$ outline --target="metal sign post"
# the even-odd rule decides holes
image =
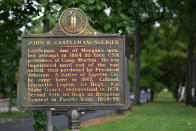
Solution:
[[[70,130],[71,131],[80,131],[80,127],[82,114],[81,112],[78,112],[78,110],[71,110],[71,111],[67,113],[68,119],[68,127]]]

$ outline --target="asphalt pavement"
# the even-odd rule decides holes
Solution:
[[[34,122],[33,118],[29,118],[31,117],[27,118],[19,118],[14,120],[10,122],[5,122],[7,123],[0,124],[0,131],[34,131],[34,130],[33,126]],[[53,126],[54,124],[57,128],[57,129],[61,130],[69,128],[68,127],[68,120],[66,116],[64,115],[59,115],[57,116],[53,116]],[[113,110],[97,110],[97,111],[89,113],[88,113],[82,117],[82,121],[85,121],[90,119],[95,118],[109,114],[113,113],[115,111]]]

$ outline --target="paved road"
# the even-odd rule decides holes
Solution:
[[[18,119],[17,121],[5,123],[4,124],[0,124],[0,131],[34,131],[33,126],[34,122],[33,118],[24,118],[22,119]],[[58,115],[60,116],[54,116],[53,119],[53,125],[56,125],[60,130],[65,129],[68,127],[67,119],[68,118],[63,115]],[[86,114],[82,119],[82,121],[84,121],[94,118],[106,115],[107,114],[109,114],[115,111],[109,110],[98,110],[98,111],[91,113]]]

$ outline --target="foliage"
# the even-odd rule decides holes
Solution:
[[[42,111],[33,111],[33,114],[35,122],[34,127],[35,131],[45,131],[46,130],[47,122],[46,117],[46,113]]]
[[[186,99],[185,103],[188,105],[193,103],[192,100],[193,76],[193,49],[195,44],[196,36],[196,25],[195,18],[196,9],[194,8],[196,5],[196,1],[192,0],[187,1],[185,0],[181,0],[176,9],[174,10],[177,15],[177,16],[176,20],[179,26],[178,30],[182,36],[186,38],[184,41],[188,44],[187,45],[188,49],[187,47],[188,52],[187,59],[187,67],[186,84]],[[195,104],[196,106],[196,102],[195,100]]]
[[[141,58],[140,56],[141,62],[141,80],[140,85],[142,89],[150,88],[151,89],[155,91],[161,91],[162,87],[162,83],[160,83],[159,79],[163,72],[160,70],[160,66],[163,64],[162,61],[162,56],[160,54],[161,50],[158,47],[158,46],[154,40],[152,36],[150,36],[151,38],[145,40],[143,44],[144,47],[145,45],[145,50],[144,48],[141,52]]]
[[[124,0],[120,1],[120,0],[115,3],[116,2],[109,1],[109,4],[113,6],[111,6],[115,11],[114,15],[118,14],[123,19],[119,19],[122,26],[125,26],[129,36],[131,40],[134,44],[134,81],[133,79],[134,86],[135,104],[139,104],[140,90],[141,83],[140,82],[140,70],[141,72],[140,65],[140,45],[144,43],[142,43],[142,38],[141,33],[143,30],[143,26],[147,24],[150,25],[154,23],[154,22],[163,18],[165,7],[156,1],[142,0],[144,1],[134,1],[136,0],[130,1]],[[134,34],[132,37],[131,31],[129,30],[133,29]],[[124,24],[120,21],[127,22]],[[153,82],[154,85],[156,82]],[[155,85],[156,87],[157,85],[157,84]],[[142,82],[145,83],[147,82]]]
[[[193,37],[195,38],[196,36],[196,21],[195,23],[196,15],[195,17],[196,9],[194,8],[196,5],[196,1],[194,0],[188,0],[190,1],[182,0],[178,0],[175,2],[179,2],[179,4],[177,4],[177,6],[173,9],[176,14],[177,15],[176,20],[179,25],[179,28],[178,29],[181,34],[183,34],[184,37],[188,37],[189,38],[188,40]],[[174,4],[176,3],[171,3],[173,4],[169,4],[173,6],[176,5]],[[170,7],[172,6],[168,6]]]
[[[155,33],[154,32],[156,29],[156,27],[151,26],[150,29],[148,29],[149,27],[144,26],[144,29],[142,33],[143,40],[142,43],[143,43],[141,47],[142,49],[140,58],[141,62],[141,67],[140,71],[141,77],[140,85],[141,89],[145,89],[149,88],[155,91],[159,91],[164,88],[163,83],[161,83],[160,78],[163,74],[163,72],[160,68],[163,64],[163,58],[161,54],[161,50],[158,44]],[[133,74],[132,74],[134,69],[133,64],[133,60],[131,59],[129,63],[130,68],[129,68],[132,72],[130,72],[130,76],[132,82],[133,80]]]
[[[4,95],[8,95],[8,93],[13,86],[17,84],[15,75],[18,69],[20,54],[20,37],[22,33],[21,28],[25,26],[27,26],[27,24],[30,20],[30,18],[31,14],[35,12],[35,10],[32,5],[32,1],[28,1],[26,2],[22,0],[15,0],[11,1],[7,0],[4,0],[0,1],[0,39],[0,77],[0,82],[1,90],[0,90]]]
[[[160,24],[160,26],[156,32],[155,30],[154,36],[156,40],[157,38],[157,44],[159,47],[160,51],[160,55],[158,55],[162,57],[162,65],[160,66],[160,70],[163,72],[159,79],[160,82],[171,91],[174,91],[177,86],[181,86],[185,85],[186,64],[186,59],[187,55],[186,54],[187,50],[186,43],[184,43],[180,40],[178,35],[177,32],[178,26],[174,23],[171,21],[162,21]],[[168,31],[169,29],[169,33]]]
[[[40,10],[40,12],[36,14],[34,14],[34,17],[39,17],[33,21],[32,22],[32,33],[43,33],[42,23],[43,19],[47,18],[50,22],[50,29],[54,28],[57,22],[57,21],[64,10],[68,8],[79,8],[83,10],[87,16],[91,25],[96,29],[99,31],[103,31],[103,27],[102,23],[106,16],[107,17],[105,13],[104,12],[105,7],[106,9],[106,5],[104,1],[98,0],[90,0],[86,1],[76,0],[73,1],[69,0],[54,1],[50,2],[47,0],[42,1],[38,0],[36,0],[36,5],[35,3],[36,8]],[[47,5],[49,9],[49,10],[45,12],[41,10],[46,7]],[[40,17],[39,14],[42,14]]]

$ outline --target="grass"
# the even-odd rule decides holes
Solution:
[[[15,118],[22,117],[26,117],[29,115],[27,113],[19,111],[12,111],[11,113],[5,112],[0,112],[0,118]]]
[[[111,131],[109,130],[116,131],[196,131],[196,108],[194,108],[190,106],[185,106],[184,104],[176,103],[174,101],[171,94],[167,92],[162,92],[156,97],[156,101],[153,103],[145,104],[141,106],[134,106],[132,110],[134,110],[133,111],[126,114],[126,117],[106,123],[93,126],[85,127],[81,128],[81,131]]]

